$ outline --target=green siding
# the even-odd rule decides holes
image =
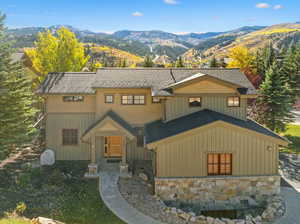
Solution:
[[[189,107],[188,102],[188,97],[182,96],[173,98],[166,100],[166,120],[168,121],[191,113],[196,112],[203,109],[210,109],[214,111],[219,112],[224,114],[242,119],[246,119],[247,99],[241,99],[240,107],[227,107],[227,97],[230,96],[225,94],[225,96],[217,95],[199,95],[202,99],[202,107]]]

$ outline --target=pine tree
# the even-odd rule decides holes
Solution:
[[[215,57],[214,55],[211,60],[209,62],[209,67],[212,68],[217,68],[218,66],[218,62],[216,58]]]
[[[0,159],[8,155],[10,152],[26,143],[30,142],[35,132],[33,126],[34,116],[36,111],[33,107],[33,101],[34,97],[31,88],[31,80],[26,76],[25,72],[20,63],[13,63],[11,60],[11,47],[7,41],[5,34],[5,30],[3,22],[5,17],[1,14],[0,17],[0,143]]]
[[[259,123],[266,125],[271,130],[279,132],[284,131],[287,123],[291,122],[292,118],[291,111],[293,103],[290,96],[292,90],[290,86],[288,78],[280,73],[280,69],[278,64],[275,61],[271,66],[266,73],[265,79],[260,88],[260,96],[258,99],[257,110],[258,108],[258,115],[257,119]]]
[[[182,57],[181,56],[179,57],[178,58],[175,64],[176,67],[179,68],[185,67],[183,61]]]
[[[153,67],[154,64],[150,56],[148,55],[147,55],[144,60],[143,65],[143,67]]]
[[[255,61],[256,73],[260,75],[262,79],[263,81],[266,73],[273,64],[277,59],[276,52],[274,48],[272,43],[269,43],[266,47],[258,51],[257,52],[255,59]]]

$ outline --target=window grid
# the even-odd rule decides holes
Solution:
[[[144,105],[145,103],[145,95],[122,95],[121,100],[121,104],[126,105]]]
[[[234,96],[230,97],[228,97],[227,100],[227,106],[230,107],[239,107],[240,105],[240,97]]]
[[[114,101],[114,95],[105,95],[105,103],[113,103]]]
[[[201,97],[190,97],[192,98],[188,98],[189,106],[192,107],[201,107]]]
[[[62,134],[62,141],[63,145],[77,145],[78,143],[78,130],[76,129],[63,129]]]
[[[82,102],[84,100],[84,96],[83,96],[77,95],[79,96],[63,96],[63,101],[66,102]]]
[[[232,173],[232,154],[224,153],[209,153],[208,156],[208,175],[231,175]]]

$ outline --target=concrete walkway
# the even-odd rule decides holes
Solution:
[[[299,224],[300,222],[300,193],[293,188],[289,187],[281,187],[281,193],[283,196],[285,200],[286,206],[286,211],[285,215],[274,223],[275,224]]]
[[[119,164],[107,164],[100,169],[99,181],[100,181],[99,185],[99,189],[102,199],[107,207],[117,216],[126,223],[131,224],[164,224],[160,222],[151,218],[143,214],[137,210],[129,204],[127,202],[122,196],[119,191],[118,186],[119,172],[118,167],[119,169]]]

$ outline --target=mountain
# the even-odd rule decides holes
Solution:
[[[176,34],[157,30],[143,31],[121,30],[111,34],[93,32],[88,30],[81,30],[68,25],[64,25],[76,34],[80,41],[89,44],[93,43],[100,46],[105,46],[124,51],[140,57],[147,55],[157,56],[158,55],[166,55],[173,61],[179,56],[186,57],[191,62],[194,54],[197,61],[200,56],[203,59],[208,58],[215,54],[218,57],[225,57],[229,49],[236,46],[246,46],[254,50],[260,48],[272,40],[276,45],[276,47],[280,48],[289,44],[293,41],[300,40],[299,34],[300,24],[299,23],[280,24],[268,27],[262,26],[246,26],[223,32],[192,33],[184,34]],[[37,38],[38,33],[48,29],[54,32],[63,25],[56,25],[49,27],[30,27],[7,30],[10,40],[14,40],[15,46],[17,48],[32,47],[34,42]],[[192,52],[188,50],[193,49]]]
[[[201,50],[204,57],[209,57],[214,55],[220,58],[225,57],[230,49],[239,46],[243,46],[247,47],[254,52],[260,48],[264,47],[268,43],[272,42],[278,50],[288,47],[292,42],[295,43],[300,40],[300,24],[296,23],[285,23],[271,26],[252,32],[242,35],[229,34],[217,36],[199,44],[195,49]]]

